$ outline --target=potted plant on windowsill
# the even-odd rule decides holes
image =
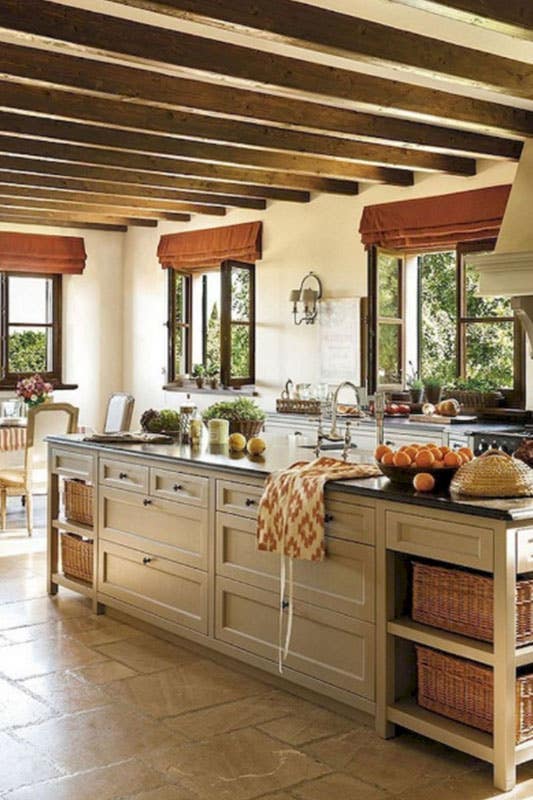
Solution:
[[[409,363],[409,371],[407,375],[407,380],[406,382],[410,397],[410,402],[413,404],[420,404],[423,398],[424,386],[423,382],[420,378],[418,372],[411,361]]]
[[[216,403],[210,406],[203,412],[202,417],[205,424],[212,419],[225,419],[229,421],[229,433],[241,433],[248,439],[258,435],[262,430],[266,416],[265,412],[253,401],[247,398],[239,398],[231,401],[225,401]]]
[[[196,384],[199,389],[203,389],[205,385],[206,375],[206,371],[205,367],[201,364],[195,364],[192,371],[192,375],[195,380]]]
[[[498,407],[503,399],[503,395],[500,391],[496,390],[490,382],[481,378],[459,379],[454,382],[452,386],[447,387],[444,394],[445,398],[451,398],[456,399],[467,413],[477,411],[484,408],[494,408]]]
[[[209,380],[210,389],[215,390],[219,389],[220,385],[219,370],[218,366],[214,365],[207,368],[207,373]]]
[[[424,393],[426,401],[432,405],[436,405],[440,402],[442,394],[442,382],[440,378],[428,377],[423,380]]]

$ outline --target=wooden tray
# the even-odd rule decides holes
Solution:
[[[409,415],[409,420],[413,422],[440,424],[457,424],[473,422],[477,421],[477,416],[459,415],[455,417],[448,417],[443,415],[433,414],[435,415],[414,414]]]

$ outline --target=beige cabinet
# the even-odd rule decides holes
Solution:
[[[254,519],[256,518],[259,504],[263,491],[263,486],[251,485],[231,481],[217,480],[217,510],[228,513],[240,515]]]
[[[208,629],[208,585],[207,574],[200,570],[191,568],[156,555],[152,551],[140,550],[103,540],[100,544],[98,571],[98,591],[105,597],[113,598],[131,606],[133,614],[135,608],[189,629],[206,634]]]
[[[99,461],[99,481],[101,485],[108,487],[135,491],[146,494],[149,487],[149,468],[141,464],[132,463],[110,458],[101,458]]]
[[[371,700],[374,696],[374,628],[372,624],[297,600],[294,604],[294,620],[290,651],[286,664],[287,668]],[[278,657],[279,594],[217,576],[215,600],[216,613],[215,634],[217,639],[264,658],[275,663]]]
[[[186,473],[155,467],[150,467],[150,492],[151,496],[180,502],[204,508],[207,506],[209,486],[209,480],[203,477]]]

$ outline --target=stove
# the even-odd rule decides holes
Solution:
[[[511,454],[516,450],[523,439],[533,437],[533,425],[527,425],[521,429],[514,428],[504,429],[497,431],[478,431],[473,434],[473,449],[475,455],[479,455],[491,448],[500,449],[504,452]]]

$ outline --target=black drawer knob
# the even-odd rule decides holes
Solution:
[[[324,518],[325,522],[326,523],[330,523],[332,522],[334,518],[332,514],[330,513],[326,513]]]
[[[127,473],[123,472],[120,472],[119,474],[119,478],[120,480],[124,480],[128,478],[128,477]]]
[[[173,486],[173,490],[176,492],[181,491],[183,490],[183,486],[180,484],[176,484]]]
[[[147,498],[146,497],[143,501],[143,504],[145,507],[150,505],[152,504],[152,500]]]
[[[153,559],[150,557],[144,556],[142,562],[143,560],[143,564],[146,565],[152,562]]]
[[[246,498],[245,503],[246,506],[248,507],[256,505],[256,500],[255,500],[251,498]]]

